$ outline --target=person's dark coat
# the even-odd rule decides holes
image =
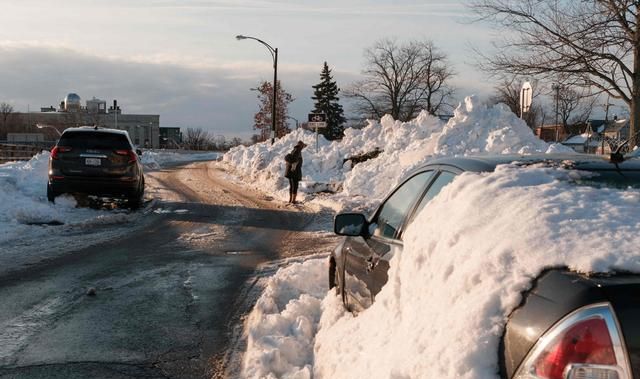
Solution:
[[[294,147],[293,151],[285,157],[286,162],[285,177],[298,181],[302,180],[302,167],[303,161],[301,152],[302,148]]]

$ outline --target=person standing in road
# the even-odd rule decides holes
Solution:
[[[295,204],[297,195],[298,186],[299,182],[302,178],[302,165],[303,161],[301,152],[303,148],[307,146],[303,141],[299,141],[294,147],[291,153],[287,154],[285,157],[286,164],[285,177],[288,178],[290,186],[289,191],[290,194],[289,203]]]

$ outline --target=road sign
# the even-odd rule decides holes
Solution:
[[[313,128],[325,128],[327,127],[326,120],[326,115],[321,113],[311,113],[309,114],[308,115],[308,127]]]
[[[326,122],[326,115],[321,113],[312,113],[308,114],[308,122],[312,123],[319,122]]]
[[[525,82],[522,86],[520,94],[520,117],[522,118],[524,113],[529,112],[531,106],[532,100],[532,87],[530,82]]]

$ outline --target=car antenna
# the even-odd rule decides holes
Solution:
[[[640,135],[640,131],[638,131],[631,137],[626,140],[621,144],[618,146],[614,152],[610,153],[610,162],[616,164],[624,162],[625,159],[623,154],[620,152],[623,147],[628,144],[631,139],[636,137]]]

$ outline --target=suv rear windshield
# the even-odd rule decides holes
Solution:
[[[73,132],[69,133],[64,133],[59,142],[58,143],[59,146],[66,146],[79,149],[100,149],[111,150],[130,149],[132,148],[126,136],[122,134],[99,132]]]

